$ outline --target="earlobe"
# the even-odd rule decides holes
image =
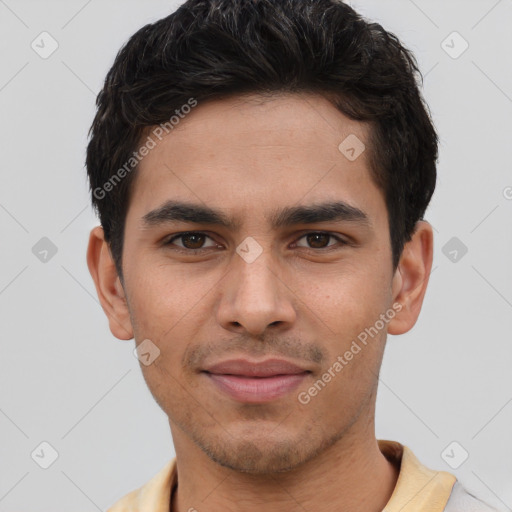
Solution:
[[[87,253],[87,262],[90,273],[94,281],[98,297],[102,307],[108,319],[111,332],[117,338],[123,340],[129,340],[133,338],[133,329],[131,323],[128,306],[124,289],[120,280],[109,246],[104,237],[104,231],[99,225],[91,230]]]
[[[410,241],[405,244],[398,267],[393,278],[393,303],[401,303],[401,309],[388,324],[388,334],[402,334],[408,331],[415,325],[420,313],[430,276],[433,258],[433,233],[431,225],[425,221],[418,221],[415,230]]]

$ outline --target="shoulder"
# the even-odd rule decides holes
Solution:
[[[454,485],[446,506],[443,512],[498,512],[498,511],[468,492],[457,480]]]
[[[145,484],[137,489],[130,492],[123,497],[107,510],[107,512],[159,512],[164,510],[168,511],[171,493],[177,481],[176,464],[176,458],[173,458],[155,475]]]

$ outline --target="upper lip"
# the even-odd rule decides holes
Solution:
[[[281,359],[269,359],[257,362],[244,359],[232,359],[217,363],[204,369],[204,371],[214,374],[227,374],[254,377],[267,377],[281,375],[301,374],[310,371],[288,361]]]

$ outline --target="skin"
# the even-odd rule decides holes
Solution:
[[[151,340],[160,350],[160,355],[150,366],[140,365],[149,389],[168,417],[177,456],[178,486],[172,501],[172,511],[183,512],[193,507],[199,511],[276,511],[317,510],[320,502],[322,511],[382,511],[393,492],[398,474],[380,451],[375,436],[374,418],[377,385],[387,334],[402,334],[412,329],[420,312],[432,264],[433,236],[431,225],[419,220],[412,240],[406,244],[397,270],[393,272],[387,210],[382,191],[373,183],[368,169],[368,125],[347,118],[325,99],[313,94],[292,94],[269,97],[243,96],[201,103],[140,162],[126,219],[121,281],[100,227],[91,230],[87,261],[112,332],[119,339]],[[209,364],[234,357],[262,359],[273,356],[286,358],[311,372],[298,389],[270,403],[250,404],[235,401],[218,390],[200,370]],[[330,221],[273,229],[268,220],[270,213],[286,207],[315,204],[339,199],[366,212],[370,226],[348,221]],[[176,221],[146,227],[141,218],[171,198],[216,208],[239,221],[238,229]],[[308,390],[349,347],[356,337],[395,304],[402,308],[307,405],[299,402],[297,393]],[[337,148],[349,134],[355,134],[367,148],[355,161],[349,161]],[[248,236],[255,239],[263,251],[254,262],[248,264],[235,250]],[[174,245],[164,244],[172,235],[193,230],[208,235],[198,239],[174,239]],[[317,232],[331,234],[351,243],[343,244],[331,237],[310,238],[304,235]],[[183,253],[192,248],[207,249],[201,254]]]

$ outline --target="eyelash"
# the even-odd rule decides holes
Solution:
[[[162,245],[167,246],[171,246],[175,240],[182,238],[188,235],[202,235],[214,241],[207,233],[198,231],[191,231],[187,232],[183,232],[173,236],[165,241]],[[311,231],[302,234],[298,239],[299,240],[309,235],[315,234],[324,235],[334,239],[342,246],[349,245],[349,242],[329,232],[317,231]],[[216,247],[212,247],[195,249],[189,249],[177,246],[172,249],[181,252],[191,254],[196,254],[208,251]],[[312,248],[303,247],[301,248],[316,252],[326,252],[336,246],[328,246],[323,248]]]

